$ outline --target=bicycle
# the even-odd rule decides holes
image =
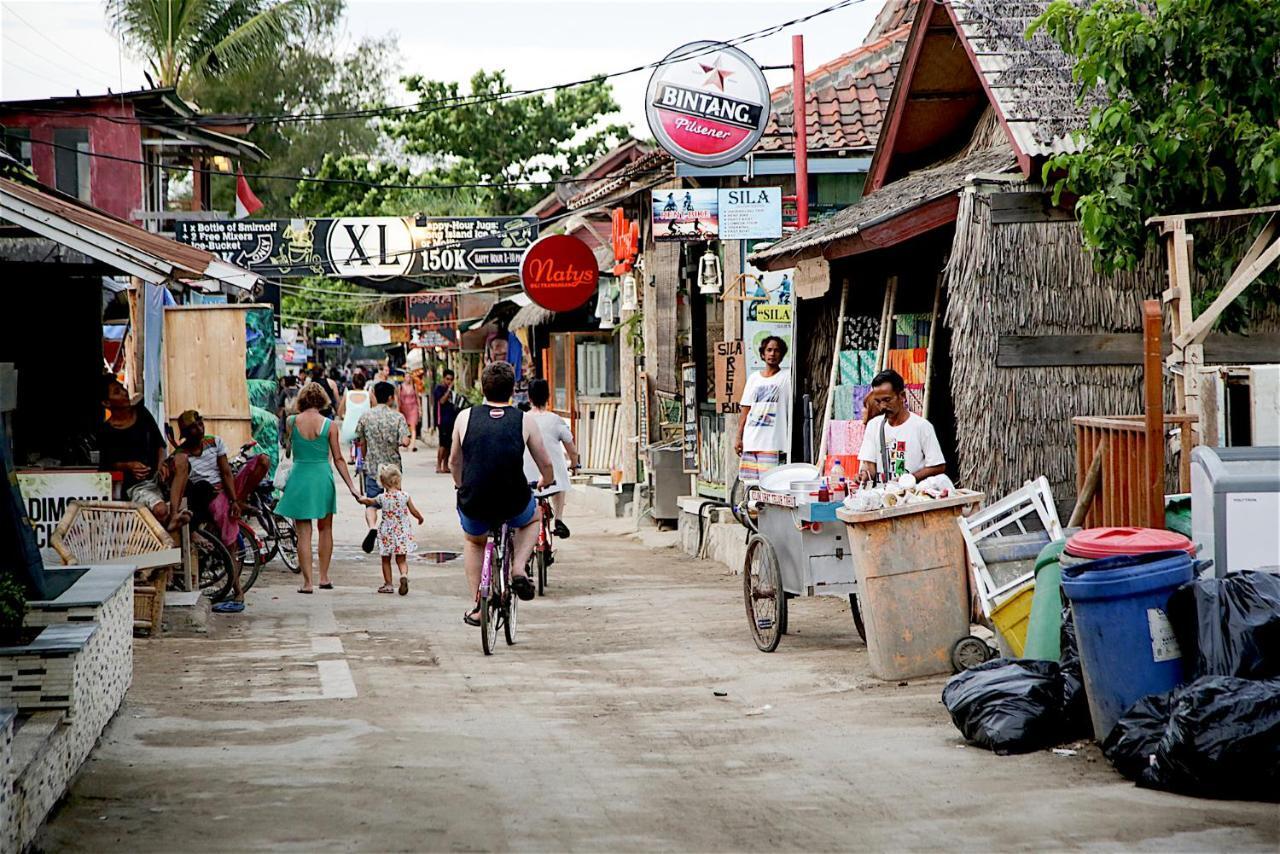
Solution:
[[[548,570],[554,561],[554,515],[548,496],[538,495],[534,492],[540,516],[537,544],[530,558],[527,571],[531,578],[536,577],[536,590],[538,596],[544,596],[548,578]]]
[[[297,535],[292,521],[275,513],[274,485],[264,479],[251,494],[243,497],[242,522],[246,522],[259,542],[259,565],[265,565],[278,555],[291,572],[297,573],[301,571],[297,559]],[[231,462],[233,472],[237,472],[247,463],[250,451],[257,445],[255,440],[242,445],[239,453]]]
[[[507,645],[515,645],[517,634],[517,609],[518,597],[514,594],[511,584],[511,563],[514,550],[513,533],[506,523],[492,529],[485,547],[479,591],[480,621],[482,648],[485,655],[492,655],[497,645],[497,628],[502,625]],[[494,573],[495,559],[499,571]]]

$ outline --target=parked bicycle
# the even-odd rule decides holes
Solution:
[[[240,520],[249,527],[258,541],[259,549],[259,566],[265,565],[278,555],[288,569],[295,573],[301,572],[297,557],[297,536],[293,521],[274,512],[277,501],[273,484],[265,480],[249,495],[244,497],[244,506]],[[231,461],[232,472],[237,472],[247,463],[250,453],[257,443],[252,441],[241,446],[239,454]]]

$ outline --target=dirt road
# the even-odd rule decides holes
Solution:
[[[1048,849],[1275,851],[1280,843],[1280,814],[1273,805],[1195,800],[1137,789],[1120,778],[1091,746],[1068,758],[1047,752],[1005,759],[963,744],[939,702],[942,679],[888,685],[872,679],[845,604],[807,599],[792,609],[792,633],[774,655],[758,654],[747,635],[738,580],[719,567],[641,545],[617,522],[570,511],[573,534],[553,569],[550,595],[521,609],[521,643],[484,659],[477,629],[464,627],[461,565],[414,559],[408,597],[375,594],[379,570],[357,545],[363,530],[355,502],[342,501],[334,590],[297,596],[294,577],[275,565],[265,571],[243,615],[217,616],[211,637],[138,641],[134,688],[40,842],[49,851],[771,850]],[[418,538],[423,549],[460,546],[449,481],[430,472],[434,452],[410,454],[406,487],[429,517]]]

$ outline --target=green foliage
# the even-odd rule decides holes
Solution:
[[[370,187],[357,183],[302,183],[291,202],[295,215],[332,217],[347,216],[408,216],[418,214],[433,216],[481,216],[490,213],[481,194],[468,188],[454,190],[404,189],[394,185],[435,185],[453,182],[446,177],[434,172],[414,173],[407,167],[364,156],[338,156],[326,154],[316,175],[323,178],[372,183],[391,186]]]
[[[1274,0],[1103,0],[1083,5],[1055,0],[1032,26],[1029,35],[1042,27],[1075,61],[1074,76],[1087,91],[1098,85],[1104,102],[1092,109],[1081,152],[1056,156],[1045,165],[1044,178],[1054,186],[1055,198],[1066,192],[1077,196],[1076,211],[1086,240],[1104,270],[1131,269],[1156,239],[1156,230],[1144,224],[1151,215],[1272,204],[1280,195],[1280,5]],[[1243,251],[1248,235],[1241,231],[1216,259],[1196,255],[1200,271],[1222,275],[1219,269]],[[1254,298],[1267,297],[1255,289]]]
[[[190,96],[205,113],[240,115],[294,115],[302,113],[331,113],[383,105],[388,97],[389,83],[398,61],[395,38],[362,40],[345,50],[341,25],[346,0],[312,0],[311,13],[273,55],[212,80],[200,79],[188,86]],[[245,171],[285,175],[316,175],[330,152],[370,156],[380,151],[383,138],[373,119],[359,117],[308,122],[257,122],[246,137],[263,149],[269,159],[259,164],[244,164]],[[294,181],[250,179],[251,186],[264,204],[261,216],[287,217],[293,213],[289,202],[300,185]],[[234,207],[234,178],[217,176],[213,183],[213,206],[227,211]]]
[[[231,71],[250,66],[276,53],[290,31],[296,29],[308,17],[310,0],[109,0],[107,10],[111,24],[134,52],[148,62],[154,80],[159,86],[183,89],[189,80],[218,78]]]
[[[477,71],[472,77],[467,95],[455,82],[428,80],[414,74],[401,81],[417,101],[456,105],[405,113],[388,120],[387,127],[393,137],[402,141],[406,153],[424,156],[437,173],[455,182],[485,181],[496,185],[486,193],[489,210],[494,216],[521,213],[547,194],[547,187],[512,185],[510,181],[556,179],[577,173],[628,135],[627,127],[602,122],[619,111],[610,87],[603,79],[551,93],[538,93],[495,100],[491,98],[513,92],[502,72]]]
[[[13,638],[22,629],[26,608],[26,598],[24,586],[12,572],[0,573],[0,637]]]
[[[365,298],[373,292],[341,279],[313,276],[289,284],[288,289],[283,290],[281,302],[282,324],[286,326],[298,326],[308,319],[320,322],[305,324],[311,336],[338,334],[349,338],[357,328],[352,324],[375,322],[379,316],[378,309],[385,303]],[[353,295],[349,297],[326,292],[339,292]]]

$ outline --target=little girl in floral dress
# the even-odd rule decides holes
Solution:
[[[381,557],[383,584],[376,592],[389,594],[397,591],[392,587],[391,560],[394,555],[399,572],[399,595],[406,595],[408,591],[408,554],[416,551],[417,547],[408,518],[411,514],[420,526],[425,520],[409,496],[401,490],[402,476],[400,469],[393,465],[384,464],[379,467],[378,479],[385,492],[374,498],[360,498],[360,504],[378,507],[382,510],[377,539]]]

